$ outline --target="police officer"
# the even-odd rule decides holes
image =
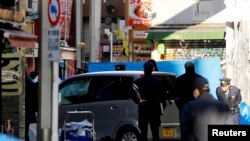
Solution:
[[[240,117],[239,110],[239,104],[240,104],[242,100],[241,93],[240,89],[235,86],[232,86],[230,83],[231,79],[229,78],[223,78],[221,79],[220,80],[220,85],[216,90],[216,94],[218,98],[218,100],[223,102],[227,104],[231,111],[234,124],[239,124],[239,115]]]

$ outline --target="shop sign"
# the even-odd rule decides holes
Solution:
[[[124,56],[128,56],[129,54],[129,41],[127,40],[123,40],[123,44],[122,42],[123,48],[123,54]]]
[[[133,38],[136,39],[146,39],[148,33],[145,33],[145,31],[133,31]]]
[[[24,49],[23,49],[25,57],[38,57],[38,48],[26,48]]]
[[[22,86],[23,78],[22,63],[21,64],[20,54],[22,53],[18,52],[21,50],[17,50],[17,52],[9,53],[2,54],[1,67],[2,71],[1,78],[2,81],[1,86],[2,89],[1,90],[2,95],[18,95],[22,94],[23,90]]]
[[[198,1],[195,5],[192,10],[193,10],[192,14],[192,18],[193,22],[200,22],[205,20],[212,16],[214,13],[213,14],[214,9],[213,4],[214,2],[211,0],[207,0],[205,1]]]
[[[129,0],[128,5],[127,3],[128,9],[128,14],[127,22],[129,26],[150,26],[152,22],[152,0]]]
[[[110,46],[108,45],[103,45],[102,47],[102,51],[105,52],[110,52]]]
[[[123,47],[120,43],[119,45],[113,45],[113,56],[116,57],[125,56],[123,52]]]

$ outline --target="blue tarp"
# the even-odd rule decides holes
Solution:
[[[243,101],[242,103],[241,101],[240,108],[240,124],[247,125],[249,125],[250,123],[250,106],[248,105],[247,104],[247,103]]]
[[[24,141],[24,140],[16,138],[16,137],[2,133],[0,131],[0,141]]]
[[[222,72],[219,58],[208,58],[204,59],[199,59],[187,60],[167,61],[161,61],[157,62],[158,67],[160,71],[170,72],[175,73],[177,77],[185,72],[184,65],[186,61],[193,61],[196,67],[196,72],[207,78],[210,84],[211,94],[216,98],[215,94],[215,90],[219,85],[219,80],[222,76]],[[89,63],[88,66],[89,72],[104,71],[111,70],[115,70],[115,69],[114,65],[119,64],[125,64],[126,66],[126,70],[143,70],[143,66],[144,62],[124,62],[120,63],[114,62],[111,63],[109,62],[105,63]]]

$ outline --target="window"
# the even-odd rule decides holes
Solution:
[[[90,99],[90,95],[88,91],[90,82],[90,77],[84,77],[82,78],[76,78],[78,79],[68,81],[63,84],[59,91],[61,95],[61,104],[75,104],[89,101]]]
[[[129,89],[131,86],[133,81],[133,77],[129,77],[113,76],[99,76],[93,78],[93,92],[96,101],[101,101],[120,100],[130,99],[129,93]]]

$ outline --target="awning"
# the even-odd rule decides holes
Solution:
[[[11,46],[15,47],[19,47],[34,48],[36,44],[37,40],[37,36],[30,33],[15,29],[1,29],[0,27],[0,30],[4,32],[4,34],[3,32],[5,38],[9,41],[10,45]]]
[[[163,29],[165,28],[157,29],[150,29],[147,31],[148,35],[147,34],[146,40],[203,40],[220,39],[224,39],[225,37],[225,27],[223,28],[219,28],[206,27],[202,28],[194,28],[176,29]]]
[[[9,38],[7,38],[8,42],[9,40],[10,46],[15,47],[21,47],[30,48],[34,48],[36,43],[36,41],[24,40]]]

